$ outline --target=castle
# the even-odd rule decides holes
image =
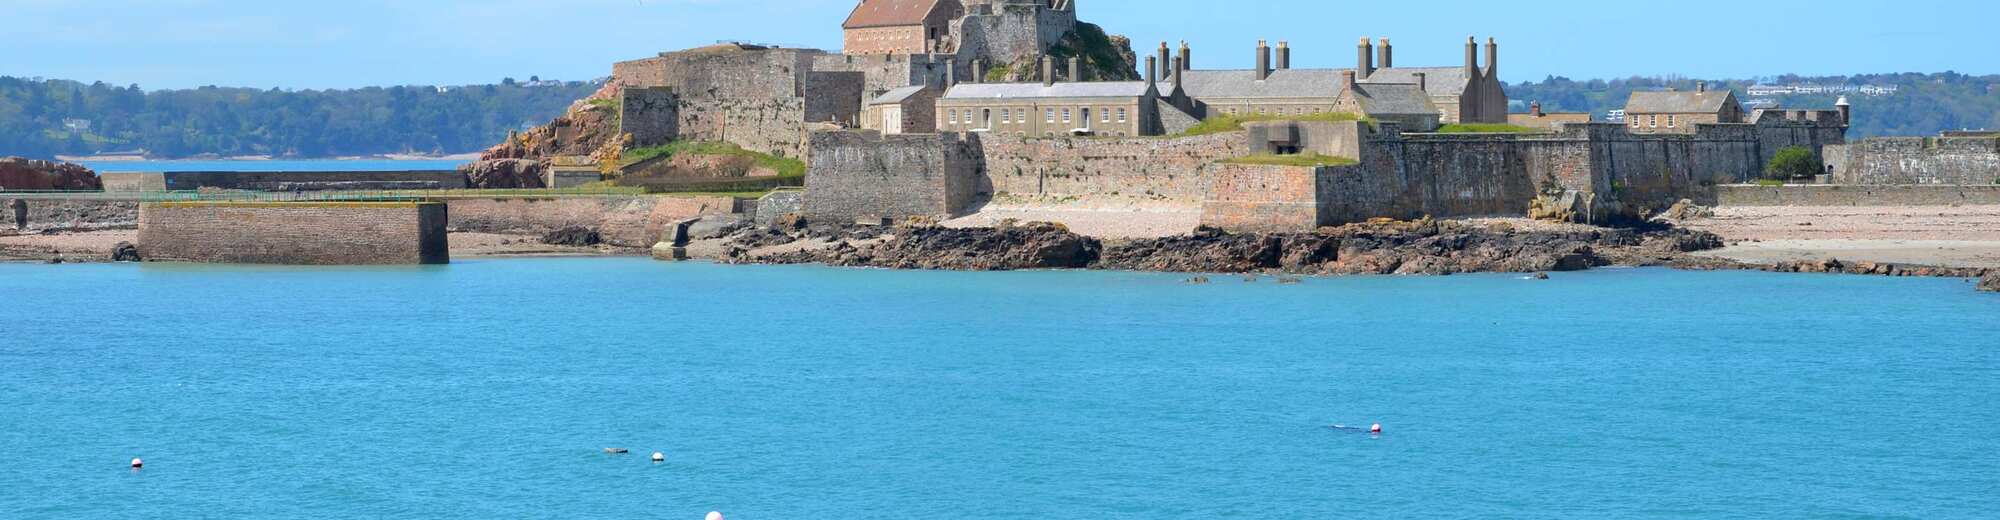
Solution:
[[[1560,193],[1560,213],[1584,220],[1641,215],[1684,198],[1702,198],[1710,186],[1754,180],[1777,150],[1795,146],[1846,153],[1827,162],[1852,162],[1845,138],[1848,109],[1745,111],[1727,91],[1649,92],[1633,95],[1625,124],[1597,123],[1584,114],[1509,113],[1495,40],[1467,39],[1462,64],[1402,67],[1388,39],[1360,38],[1353,68],[1293,69],[1291,43],[1257,41],[1250,69],[1199,69],[1186,42],[1145,56],[1139,80],[1099,77],[1078,58],[1051,55],[1079,26],[1073,0],[861,0],[843,24],[846,47],[842,52],[726,44],[617,63],[621,130],[636,146],[688,139],[731,142],[751,150],[806,159],[809,174],[802,210],[810,220],[959,216],[995,200],[1092,200],[1170,206],[1201,213],[1203,224],[1239,230],[1296,230],[1379,217],[1523,215]],[[1333,164],[1290,166],[1242,163],[1236,159],[1259,154],[1339,158]],[[1439,133],[1448,124],[1511,124],[1538,129],[1535,133]],[[1242,131],[1177,137],[1206,119],[1251,120]],[[988,82],[999,63],[1023,81]]]

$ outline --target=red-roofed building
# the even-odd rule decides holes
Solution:
[[[844,23],[844,54],[918,54],[938,51],[943,40],[950,37],[950,23],[964,14],[964,9],[958,0],[862,0]]]

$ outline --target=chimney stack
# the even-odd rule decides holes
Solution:
[[[1475,37],[1469,36],[1465,48],[1465,62],[1464,67],[1468,78],[1477,78],[1479,71],[1477,63],[1477,43]]]
[[[1161,41],[1158,51],[1159,64],[1162,77],[1168,76],[1169,71],[1165,67],[1169,66],[1171,59],[1171,54],[1167,41]]]
[[[1180,41],[1179,58],[1180,67],[1184,69],[1191,69],[1192,65],[1191,58],[1191,50],[1188,44],[1185,40]]]
[[[1378,64],[1379,68],[1386,69],[1393,67],[1391,44],[1389,38],[1382,38],[1379,42],[1379,47],[1378,51],[1379,55]]]
[[[1697,81],[1696,90],[1697,93],[1707,93],[1707,86],[1705,81]]]
[[[1420,91],[1428,92],[1427,85],[1427,73],[1421,72],[1416,72],[1413,76]]]
[[[1290,60],[1291,50],[1289,47],[1288,42],[1284,40],[1280,40],[1277,49],[1277,63],[1276,68],[1280,70],[1291,69]]]
[[[1184,62],[1177,58],[1174,59],[1173,70],[1171,76],[1173,84],[1177,87],[1182,84],[1183,78],[1183,72],[1187,69]]]
[[[1083,82],[1081,63],[1082,61],[1080,57],[1071,57],[1068,61],[1068,80],[1072,82]]]
[[[983,83],[987,70],[983,59],[975,59],[971,61],[970,79],[968,77],[969,83]]]
[[[1157,84],[1159,71],[1157,57],[1147,55],[1145,67],[1145,79],[1149,85],[1153,85]]]
[[[958,79],[957,76],[955,59],[951,58],[946,58],[943,63],[944,69],[944,87],[948,89],[956,85]]]
[[[1486,46],[1486,77],[1497,79],[1497,41],[1490,36]]]
[[[1270,67],[1271,63],[1271,50],[1265,40],[1259,40],[1257,47],[1255,61],[1256,66],[1255,77],[1256,81],[1265,81],[1269,76],[1271,71]]]
[[[1041,58],[1040,69],[1041,78],[1045,86],[1052,86],[1055,82],[1055,72],[1054,59],[1045,55]]]
[[[1537,101],[1532,101],[1529,106],[1530,114],[1531,116],[1539,118],[1544,116],[1542,105]]]
[[[1342,85],[1344,91],[1353,91],[1358,85],[1357,76],[1357,72],[1352,70],[1342,71]]]
[[[1356,70],[1358,79],[1365,80],[1374,72],[1374,63],[1373,59],[1374,55],[1371,39],[1367,37],[1362,37],[1357,47],[1357,61]]]

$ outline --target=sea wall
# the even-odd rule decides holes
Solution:
[[[1790,185],[1784,186],[1727,185],[1715,187],[1718,206],[1941,206],[1964,205],[2000,205],[2000,185]]]
[[[446,235],[447,209],[444,204],[429,202],[282,202],[278,203],[172,202],[141,204],[139,214],[138,247],[149,261],[318,265],[437,264],[450,262]]]
[[[138,201],[126,201],[70,199],[4,199],[0,209],[0,229],[35,231],[54,229],[73,230],[123,229],[136,228],[138,221]]]
[[[1206,197],[1215,162],[1251,153],[1243,131],[1180,138],[1135,137],[1117,138],[1087,137],[1022,137],[991,135],[980,136],[982,155],[994,195],[1052,198],[1123,198],[1198,204]]]
[[[630,197],[538,199],[530,198],[492,199],[460,199],[450,201],[450,229],[458,231],[537,235],[570,227],[583,227],[598,231],[606,244],[623,247],[650,247],[656,244],[668,225],[694,216],[737,213],[738,205],[736,198],[719,196],[634,196]]]
[[[204,188],[217,189],[271,191],[368,190],[403,189],[463,189],[467,187],[466,175],[454,170],[428,171],[270,172],[142,172],[102,174],[107,191],[191,191]]]
[[[753,220],[757,225],[771,226],[776,224],[780,218],[787,215],[802,214],[804,209],[804,200],[806,192],[800,189],[777,189],[760,198],[756,203]]]
[[[1323,220],[1323,205],[1319,204],[1319,183],[1321,179],[1343,175],[1321,167],[1233,164],[1225,163],[1215,165],[1209,191],[1202,203],[1201,224],[1234,232],[1293,232],[1308,231],[1319,227]]]
[[[911,216],[955,216],[967,211],[980,193],[992,193],[981,181],[979,150],[982,136],[953,134],[906,134],[885,136],[873,131],[828,131],[811,133],[804,211],[810,221],[850,222],[857,219],[900,218]]]
[[[1895,137],[1891,138],[1871,138],[1830,149],[1828,161],[1834,168],[1834,183],[1850,185],[1985,185],[2000,184],[2000,137],[1951,137],[1931,138]]]

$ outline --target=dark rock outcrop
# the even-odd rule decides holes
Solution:
[[[120,241],[114,247],[110,257],[113,262],[141,262],[142,258],[138,249],[135,245],[130,242]]]
[[[460,171],[466,175],[468,188],[476,189],[537,189],[546,187],[543,177],[544,165],[538,161],[522,159],[497,159],[474,162],[461,167]]]
[[[81,165],[28,159],[20,157],[0,157],[0,189],[11,190],[102,190],[101,181],[95,172]]]
[[[886,230],[878,227],[820,228],[807,231],[808,238],[835,242],[831,247],[801,250],[752,259],[741,255],[748,247],[737,247],[738,254],[726,260],[749,263],[822,263],[830,265],[903,269],[979,270],[1010,270],[1090,267],[1098,258],[1103,246],[1097,240],[1073,233],[1063,226],[1044,222],[986,228],[904,227]],[[745,245],[746,239],[770,242],[771,229],[760,228],[741,232],[731,237],[731,242]]]
[[[543,244],[563,246],[584,247],[596,246],[604,242],[601,235],[598,231],[579,226],[571,226],[547,233],[542,238]]]
[[[1986,292],[2000,292],[2000,272],[1995,272],[1986,275],[1980,281],[1978,285],[1978,290]]]

